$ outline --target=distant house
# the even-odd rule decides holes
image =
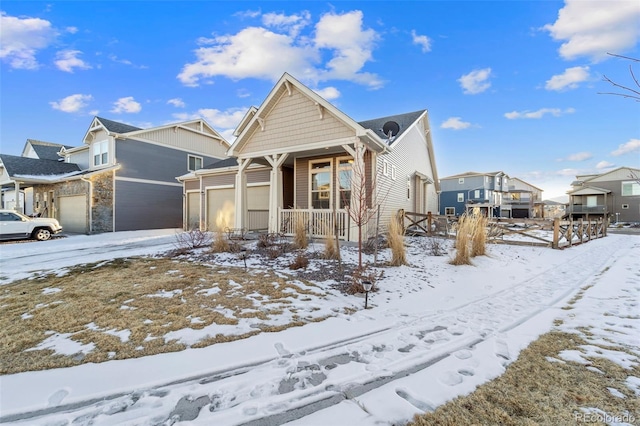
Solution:
[[[568,192],[569,202],[567,213],[574,219],[585,218],[604,218],[614,222],[640,222],[640,169],[628,167],[620,167],[608,172],[597,174],[576,176],[576,180],[571,184],[572,190]]]
[[[489,173],[470,172],[449,176],[441,179],[440,215],[457,216],[478,207],[482,213],[488,217],[525,218],[543,217],[542,198],[543,190],[528,183],[518,178],[510,178],[504,171],[488,172]]]
[[[58,218],[66,232],[90,233],[175,227],[182,227],[182,185],[175,181],[175,176],[199,169],[203,165],[223,158],[229,145],[215,130],[201,119],[144,129],[98,117],[94,117],[79,147],[62,146],[57,153],[58,159],[28,158],[30,152],[39,150],[30,140],[26,143],[22,157],[1,155],[3,170],[16,188],[29,188],[32,193],[33,214]]]
[[[185,185],[185,227],[198,223],[204,229],[227,227],[290,233],[295,217],[304,217],[314,234],[323,234],[335,211],[339,238],[354,241],[358,238],[348,212],[355,204],[355,182],[367,189],[366,205],[371,208],[380,203],[381,223],[401,209],[423,213],[437,211],[438,180],[427,110],[357,122],[285,72],[260,107],[250,109],[235,131],[236,139],[227,153],[232,159],[177,178]],[[354,173],[362,169],[360,181]]]

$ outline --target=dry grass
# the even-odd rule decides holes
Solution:
[[[85,363],[130,358],[182,350],[187,346],[176,341],[165,341],[164,337],[168,332],[190,328],[196,330],[212,325],[237,325],[241,319],[252,318],[265,323],[254,331],[239,335],[212,335],[193,346],[204,346],[215,343],[243,338],[270,327],[269,321],[285,312],[292,319],[284,328],[319,319],[319,315],[300,309],[300,303],[315,297],[324,297],[322,290],[306,282],[301,286],[269,271],[247,271],[243,268],[213,267],[191,262],[179,262],[166,259],[121,259],[100,265],[85,265],[73,269],[64,276],[47,275],[36,279],[18,281],[0,287],[0,374],[5,374],[62,367]],[[64,356],[47,349],[29,351],[51,335],[68,333],[73,340],[82,344],[95,344],[95,349],[85,355],[79,354]],[[112,334],[129,330],[130,334],[124,341]]]
[[[212,251],[217,253],[228,252],[230,249],[230,245],[223,232],[219,227],[214,233],[213,242],[211,247]]]
[[[415,417],[412,426],[439,425],[565,425],[581,423],[576,419],[576,413],[582,413],[581,408],[598,407],[612,416],[622,417],[625,413],[640,421],[640,400],[624,383],[629,375],[640,377],[640,367],[636,366],[629,371],[604,358],[592,358],[590,366],[601,370],[604,374],[589,370],[587,365],[570,362],[550,362],[547,357],[557,358],[559,351],[578,348],[587,343],[577,335],[554,331],[542,336],[521,353],[518,359],[508,367],[505,373],[496,379],[479,387],[470,395],[458,398],[438,408],[434,412]],[[624,399],[612,395],[607,388],[614,388],[626,395]]]
[[[396,218],[392,217],[389,223],[388,230],[388,244],[391,251],[391,255],[390,266],[398,266],[407,264],[406,253],[406,249],[404,245],[403,229],[400,223]]]
[[[323,258],[329,260],[340,260],[340,253],[334,228],[331,226],[327,226],[324,233],[326,236],[324,240],[324,249]]]
[[[307,249],[308,245],[307,224],[302,215],[296,217],[295,221],[293,242],[295,247],[299,249]]]
[[[486,231],[488,219],[481,214],[479,209],[475,208],[472,214],[464,214],[460,216],[456,228],[456,255],[450,264],[457,265],[470,265],[472,256],[473,257],[487,254],[486,253],[487,232]]]

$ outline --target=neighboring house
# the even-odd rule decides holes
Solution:
[[[556,218],[561,218],[565,216],[567,207],[566,203],[559,202],[551,200],[543,200],[544,210],[544,217],[549,219]]]
[[[542,200],[542,190],[518,178],[511,178],[503,171],[484,173],[470,172],[449,176],[441,179],[440,215],[457,216],[478,207],[482,213],[488,217],[525,218],[543,217]]]
[[[332,219],[335,210],[339,238],[357,241],[357,233],[346,209],[355,209],[357,186],[366,188],[366,203],[369,208],[380,206],[381,224],[385,225],[389,217],[401,209],[423,213],[437,211],[438,180],[428,118],[427,110],[357,122],[285,72],[260,107],[250,109],[235,131],[236,139],[227,154],[237,160],[235,165],[231,160],[178,178],[185,186],[185,227],[198,222],[203,229],[216,229],[222,225],[214,219],[221,215],[229,218],[222,226],[252,230],[263,229],[290,234],[296,217],[302,217],[310,225],[312,234],[322,235]]]
[[[640,169],[628,167],[620,167],[602,174],[584,175],[578,175],[572,184],[572,190],[568,192],[569,202],[567,213],[574,219],[585,218],[607,218],[612,222],[640,222]]]
[[[224,157],[229,145],[215,130],[202,120],[196,120],[143,129],[95,116],[83,139],[83,145],[75,148],[63,147],[60,151],[60,161],[22,157],[9,158],[9,163],[14,161],[31,167],[17,171],[9,167],[11,178],[17,186],[33,188],[34,213],[44,216],[57,218],[66,232],[90,233],[178,227],[182,227],[182,185],[175,181],[175,176],[199,169],[203,165]],[[30,150],[27,146],[23,152]]]
[[[2,201],[0,204],[0,208],[14,209],[31,216],[34,212],[32,188],[29,187],[15,192],[15,183],[7,176],[3,176],[1,181],[2,187]],[[61,159],[58,153],[62,148],[69,148],[69,146],[48,142],[40,141],[32,139],[27,139],[21,157],[33,159],[44,159],[57,161]],[[15,160],[8,160],[13,167],[23,168],[31,174],[33,168],[28,164],[18,165]],[[50,166],[43,167],[51,172]]]

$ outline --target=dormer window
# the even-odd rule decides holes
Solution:
[[[108,164],[109,159],[108,150],[108,141],[107,140],[103,141],[94,143],[92,147],[93,151],[93,158],[94,166],[98,166]]]

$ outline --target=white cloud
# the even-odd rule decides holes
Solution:
[[[91,95],[79,94],[74,94],[64,98],[57,102],[51,102],[49,103],[52,107],[54,109],[69,113],[73,113],[78,112],[88,105],[89,102],[93,99]]]
[[[186,105],[182,99],[178,98],[174,98],[169,100],[166,103],[172,105],[178,108],[184,108]]]
[[[353,11],[342,14],[329,13],[322,16],[315,26],[315,32],[304,35],[297,33],[310,24],[310,14],[290,15],[264,14],[263,21],[270,29],[262,27],[248,27],[235,34],[197,39],[200,47],[194,51],[196,58],[195,62],[185,64],[177,77],[186,86],[196,86],[216,76],[223,76],[231,79],[256,78],[275,81],[286,71],[301,80],[315,85],[319,82],[334,79],[351,81],[374,88],[382,87],[382,82],[375,74],[360,72],[365,64],[372,59],[372,52],[378,36],[375,31],[363,28],[362,11]],[[325,64],[322,57],[329,57]]]
[[[575,169],[567,168],[565,169],[563,169],[556,172],[557,175],[564,176],[575,176],[579,174],[579,170]]]
[[[476,94],[481,93],[487,90],[492,84],[487,80],[491,77],[491,68],[485,68],[472,71],[468,74],[462,76],[457,80],[460,84],[463,89],[463,93],[468,94]]]
[[[601,161],[596,164],[596,169],[600,170],[614,167],[616,165],[607,161]]]
[[[184,121],[203,118],[218,131],[221,131],[218,129],[235,129],[245,115],[249,108],[232,108],[225,111],[221,111],[217,109],[200,109],[194,113],[185,113],[173,114],[174,117]]]
[[[56,59],[54,62],[57,68],[62,71],[73,73],[74,68],[83,69],[89,69],[92,67],[77,56],[82,54],[82,52],[77,50],[63,50],[56,53]]]
[[[568,156],[566,160],[569,161],[574,161],[578,162],[585,161],[592,158],[594,156],[589,152],[577,152],[579,153],[572,154]]]
[[[564,110],[557,108],[543,108],[536,111],[520,111],[522,112],[515,111],[503,114],[508,119],[539,119],[548,114],[558,117],[562,115],[574,113],[576,109],[572,108],[568,108]]]
[[[589,67],[585,66],[581,67],[577,67],[567,68],[563,74],[555,75],[547,81],[545,86],[546,90],[550,90],[561,91],[567,89],[574,89],[578,87],[578,83],[579,83],[589,80]]]
[[[553,39],[562,42],[559,51],[560,56],[568,61],[583,56],[590,57],[594,62],[605,58],[607,52],[616,53],[621,53],[635,46],[640,36],[640,26],[637,22],[640,18],[640,1],[596,1],[566,0],[565,5],[559,12],[557,20],[552,24],[545,25],[543,29],[549,32]]]
[[[319,89],[315,89],[314,91],[319,95],[325,99],[327,100],[331,100],[339,98],[341,94],[337,88],[333,87],[325,87],[327,88]]]
[[[2,42],[0,45],[0,58],[9,63],[12,68],[21,69],[36,69],[39,65],[36,59],[36,54],[38,50],[45,48],[51,44],[57,38],[57,33],[49,21],[37,18],[20,18],[6,15],[3,11],[0,16],[0,38]]]
[[[440,127],[445,129],[449,129],[458,130],[465,129],[471,126],[471,122],[465,122],[461,120],[461,117],[450,117],[442,123]]]
[[[122,64],[131,66],[132,67],[138,69],[147,69],[148,67],[144,65],[135,65],[132,61],[125,59],[121,59],[116,56],[117,55],[111,54],[107,56],[111,61]]]
[[[72,34],[76,34],[78,32],[78,28],[73,26],[69,26],[71,27],[66,27],[65,30],[68,33]]]
[[[411,32],[413,43],[413,44],[421,46],[422,52],[425,53],[431,51],[431,39],[428,37],[424,35],[418,35],[415,30],[412,30]]]
[[[303,28],[309,25],[312,17],[308,11],[304,11],[299,15],[288,15],[272,13],[267,13],[262,16],[262,21],[265,26],[275,28],[279,30],[288,32],[292,36],[297,36]]]
[[[619,145],[618,149],[614,150],[611,154],[613,156],[619,156],[633,152],[640,151],[640,139],[630,139],[627,143]]]
[[[126,97],[120,98],[115,102],[114,101],[114,106],[111,110],[111,112],[116,113],[136,113],[140,112],[142,108],[140,103],[136,102],[133,97]]]

